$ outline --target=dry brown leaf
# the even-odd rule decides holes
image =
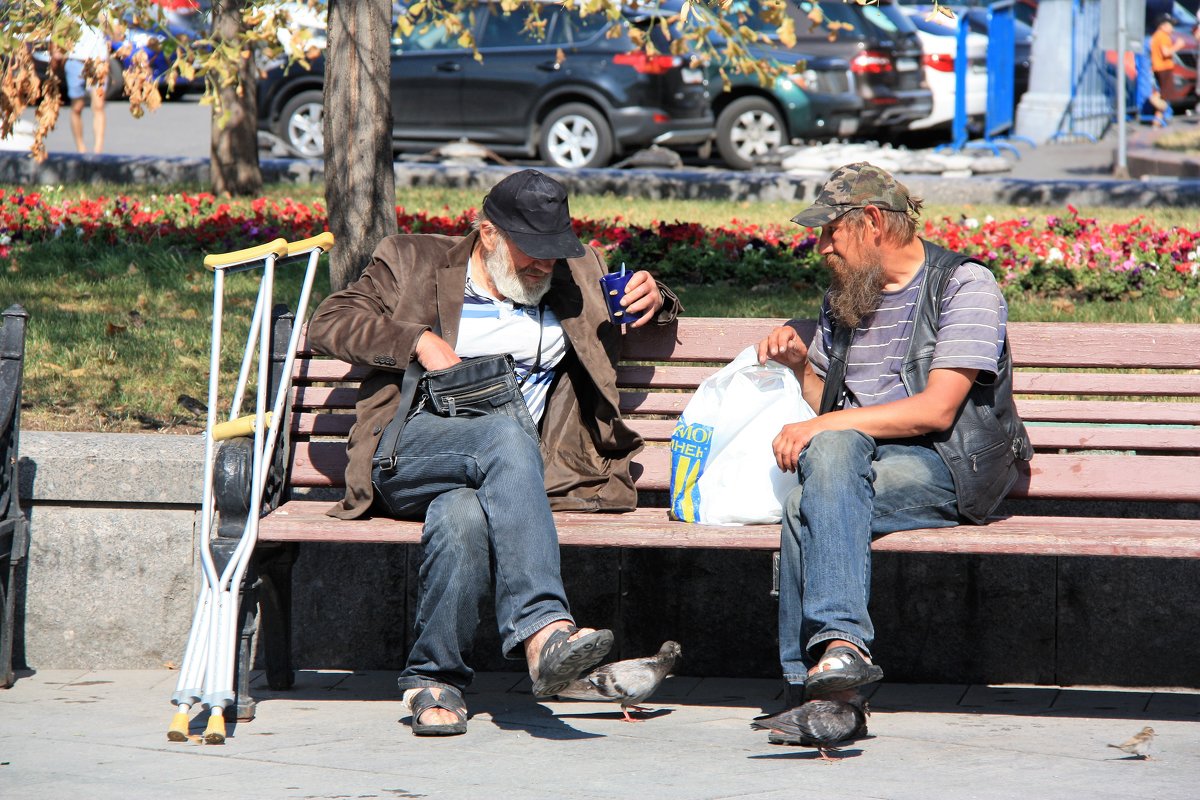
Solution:
[[[195,309],[189,308],[181,312],[180,317],[186,320],[191,320],[199,318],[199,313]]]
[[[69,371],[67,375],[71,377],[81,377],[85,375],[89,371],[84,368],[77,368]]]
[[[112,337],[124,332],[127,330],[127,326],[114,324],[116,323],[109,322],[106,326],[106,336]]]
[[[1063,298],[1056,298],[1051,301],[1051,308],[1056,311],[1063,314],[1072,314],[1075,309],[1075,304],[1070,300]]]

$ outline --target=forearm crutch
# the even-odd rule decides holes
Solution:
[[[205,265],[214,272],[214,308],[202,507],[201,512],[201,562],[202,584],[173,701],[177,708],[167,734],[171,741],[186,741],[191,707],[199,703],[211,711],[204,738],[210,744],[225,742],[224,710],[237,698],[233,687],[238,632],[236,626],[241,584],[254,552],[269,461],[282,424],[297,346],[320,255],[333,245],[333,234],[326,233],[290,244],[282,239],[255,248],[205,257]],[[251,477],[251,507],[242,536],[225,566],[218,572],[212,550],[212,533],[214,520],[213,471],[217,442],[250,434],[254,434]],[[262,268],[263,272],[228,421],[216,424],[224,282],[226,273]],[[269,354],[268,316],[272,307],[275,262],[281,257],[309,255],[281,380],[267,410]],[[254,414],[239,418],[256,344],[258,348],[258,372]]]

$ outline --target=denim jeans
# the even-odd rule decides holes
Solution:
[[[474,671],[466,664],[481,618],[481,604],[493,588],[497,624],[506,656],[545,625],[557,620],[572,621],[561,580],[557,536],[544,488],[543,464],[537,442],[522,421],[504,414],[447,418],[423,411],[412,417],[403,430],[394,470],[373,469],[375,494],[397,518],[424,519],[415,640],[398,682],[401,690],[441,682],[463,689],[470,683]]]
[[[885,533],[927,527],[950,527],[958,524],[957,503],[951,474],[935,450],[916,443],[878,443],[871,437],[853,430],[818,432],[801,455],[798,466],[799,485],[789,493],[784,506],[781,547],[779,631],[780,657],[785,680],[790,684],[802,684],[821,653],[820,643],[835,639],[852,642],[869,654],[875,631],[868,613],[871,577],[871,538]]]

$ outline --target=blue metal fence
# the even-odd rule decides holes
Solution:
[[[1052,141],[1065,138],[1084,138],[1094,142],[1105,132],[1114,119],[1114,108],[1109,99],[1104,51],[1100,43],[1101,33],[1101,0],[1073,0],[1071,42],[1071,78],[1070,99]]]

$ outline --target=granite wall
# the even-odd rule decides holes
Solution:
[[[890,680],[954,683],[1100,684],[1200,688],[1200,640],[1194,635],[1200,560],[879,554],[875,560],[872,608],[878,632],[876,653]],[[202,441],[195,436],[23,432],[21,444],[22,498],[31,522],[31,551],[18,582],[17,665],[38,668],[151,668],[180,661],[197,589],[197,521],[201,488]],[[563,552],[563,576],[579,622],[616,630],[620,657],[650,653],[667,637],[682,642],[685,658],[679,674],[771,677],[777,674],[771,555],[757,552],[568,549]],[[410,641],[418,554],[414,547],[318,544],[302,546],[295,574],[295,663],[302,668],[399,669]],[[517,669],[502,658],[487,608],[474,659],[481,670]],[[1080,513],[1197,515],[1197,507],[1176,504],[1160,509],[1124,507],[1082,509]]]

